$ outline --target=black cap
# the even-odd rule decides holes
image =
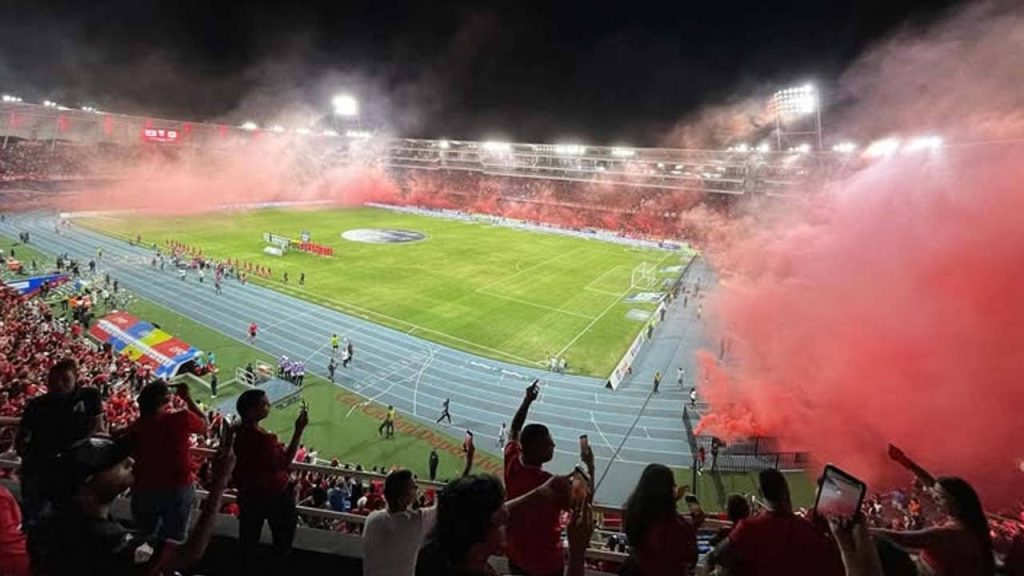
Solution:
[[[58,497],[72,498],[79,488],[89,481],[95,475],[111,468],[122,461],[130,455],[127,445],[102,437],[89,437],[74,443],[56,457],[53,482],[60,487],[58,491]]]

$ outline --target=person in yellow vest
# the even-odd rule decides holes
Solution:
[[[393,438],[395,428],[394,423],[396,415],[396,409],[391,405],[389,405],[385,414],[384,419],[378,429],[378,436],[383,436],[387,438]]]
[[[337,334],[333,334],[330,340],[331,345],[332,349],[332,355],[336,354],[339,348],[340,343],[340,339]]]

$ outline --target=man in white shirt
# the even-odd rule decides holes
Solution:
[[[372,512],[367,518],[363,530],[363,576],[414,576],[418,552],[426,536],[433,527],[436,520],[436,505],[418,509],[411,509],[412,504],[417,501],[417,484],[410,470],[396,470],[387,475],[384,486],[384,497],[388,504],[387,509]],[[475,450],[472,441],[467,441],[466,465],[462,476],[468,475],[471,469]]]

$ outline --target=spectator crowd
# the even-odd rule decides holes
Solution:
[[[273,409],[261,389],[246,390],[237,400],[237,423],[195,403],[187,386],[167,384],[112,350],[94,346],[43,301],[0,287],[0,414],[22,418],[13,446],[20,457],[21,503],[17,506],[8,491],[0,489],[0,575],[50,574],[169,574],[189,568],[201,560],[211,540],[217,512],[237,516],[240,574],[286,573],[298,525],[362,536],[365,575],[495,575],[491,557],[505,555],[510,573],[534,576],[581,575],[588,567],[630,575],[689,574],[697,568],[699,534],[708,530],[711,519],[668,467],[650,463],[643,472],[621,515],[621,530],[595,540],[595,525],[612,526],[612,517],[601,520],[592,507],[595,473],[593,451],[581,440],[578,468],[549,471],[556,444],[545,425],[527,420],[540,391],[537,381],[526,389],[509,427],[502,478],[473,472],[475,446],[467,440],[463,473],[439,490],[419,490],[418,479],[408,470],[392,468],[366,482],[360,468],[334,460],[324,469],[301,465],[317,462],[316,451],[302,440],[310,417],[304,405],[285,443],[261,425]],[[969,483],[955,477],[934,477],[894,447],[890,458],[916,479],[910,490],[869,496],[859,514],[843,519],[794,509],[785,475],[771,468],[760,473],[757,500],[733,496],[704,562],[719,574],[889,576],[903,574],[965,576],[1021,573],[1020,509],[992,520]],[[628,552],[621,560],[587,560],[585,552],[603,542],[606,548]],[[130,494],[131,526],[111,517],[114,499]],[[347,515],[300,514],[300,507],[364,516],[363,522]],[[272,546],[258,545],[264,524],[270,528]],[[209,458],[195,454],[197,445],[214,451]],[[199,503],[197,488],[207,492]]]

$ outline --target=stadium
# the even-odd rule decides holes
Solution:
[[[160,546],[146,573],[281,573],[287,570],[390,574],[382,557],[402,552],[417,573],[544,573],[593,574],[757,573],[888,574],[890,569],[858,572],[857,553],[887,563],[886,545],[924,574],[1020,574],[1024,539],[1024,456],[1019,441],[1021,307],[1012,296],[1023,285],[1019,217],[1024,146],[1004,99],[991,98],[991,113],[952,115],[888,95],[892,108],[920,116],[878,127],[879,108],[834,104],[820,86],[803,83],[758,94],[764,123],[723,145],[703,147],[601,145],[407,137],[362,119],[360,101],[345,92],[331,98],[332,110],[302,122],[165,119],[3,94],[0,108],[0,483],[11,496],[15,533],[28,535],[12,574],[66,573],[48,539],[69,510],[90,515],[88,498],[105,498],[103,521],[179,546]],[[509,542],[489,549],[496,519],[471,529],[487,572],[455,569],[470,558],[444,553],[443,522],[474,522],[489,493],[508,517]],[[373,520],[400,514],[438,525],[403,544],[372,531]],[[660,485],[672,519],[654,544],[636,517]],[[785,523],[800,552],[757,554],[768,519]],[[547,558],[540,534],[550,520],[555,531]],[[834,110],[845,115],[833,133],[821,118]],[[89,573],[115,573],[97,563]]]

